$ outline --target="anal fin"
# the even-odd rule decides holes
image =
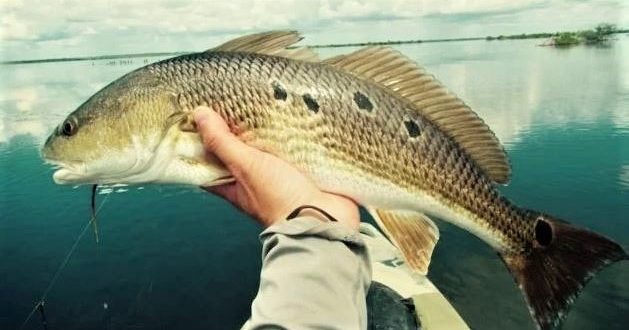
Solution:
[[[439,230],[432,220],[422,213],[407,211],[367,208],[370,214],[378,224],[380,228],[398,249],[402,254],[408,266],[414,271],[422,275],[427,275],[432,253],[439,238]]]

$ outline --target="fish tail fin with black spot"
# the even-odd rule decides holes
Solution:
[[[535,212],[535,239],[527,253],[517,254],[505,254],[501,255],[504,261],[524,295],[530,311],[539,329],[552,329],[557,327],[566,315],[571,304],[589,279],[593,277],[598,270],[616,261],[628,259],[628,255],[621,246],[607,238],[588,230],[571,225],[560,220],[553,220],[549,217]]]

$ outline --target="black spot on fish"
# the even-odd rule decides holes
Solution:
[[[303,96],[303,100],[306,105],[311,112],[312,110],[315,114],[316,113],[319,111],[319,105],[315,99],[309,94],[304,94]]]
[[[287,98],[287,93],[283,88],[278,82],[274,82],[272,85],[274,93],[274,98],[278,100],[286,100]]]
[[[360,92],[356,92],[355,94],[354,92],[354,100],[357,105],[360,109],[365,110],[371,112],[373,109],[373,105],[370,101],[368,97]]]
[[[418,125],[415,121],[411,120],[404,120],[404,124],[407,131],[410,137],[418,137],[421,133],[421,131]]]
[[[535,226],[535,239],[541,246],[546,247],[552,242],[553,232],[552,228],[548,222],[542,219],[537,219]]]

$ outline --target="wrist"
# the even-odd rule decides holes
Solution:
[[[318,218],[323,221],[339,222],[338,220],[324,210],[317,207],[313,205],[303,205],[294,209],[286,218],[286,220],[291,220],[301,216],[309,216],[313,217]]]
[[[331,218],[353,230],[358,230],[360,221],[358,206],[351,200],[345,197],[326,193],[322,193],[322,195],[311,203],[305,204],[313,206],[313,208],[304,208],[298,215],[311,215],[329,221]]]

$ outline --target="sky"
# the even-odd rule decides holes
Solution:
[[[197,0],[189,1],[167,0],[0,0],[0,60],[13,60],[150,52],[194,51],[202,50],[234,37],[253,32],[277,29],[299,29],[306,38],[303,44],[320,44],[370,41],[484,36],[490,35],[577,30],[591,28],[601,22],[610,22],[629,29],[629,5],[626,0],[348,0]]]

